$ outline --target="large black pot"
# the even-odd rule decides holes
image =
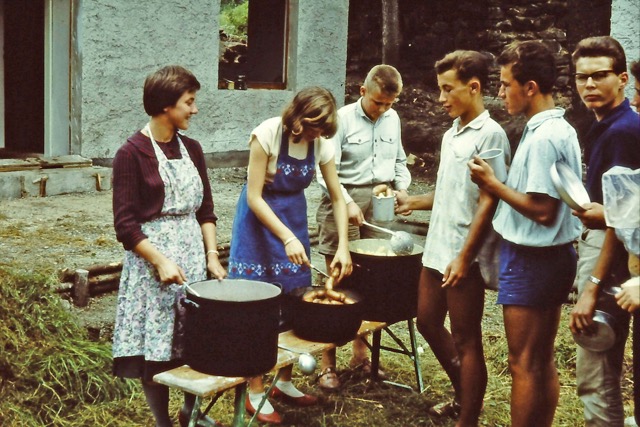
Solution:
[[[277,362],[281,288],[273,284],[247,280],[208,280],[191,284],[187,287],[185,346],[185,361],[191,368],[207,374],[234,377],[250,377],[270,371]]]
[[[356,302],[352,304],[334,305],[308,302],[301,299],[305,293],[316,288],[311,287],[297,288],[285,296],[284,300],[289,311],[288,315],[290,319],[292,329],[295,335],[306,340],[315,342],[332,343],[342,345],[354,339],[361,324],[363,312],[363,302],[361,296],[356,292],[352,290],[336,289],[345,294]]]
[[[363,316],[365,320],[379,321],[393,323],[415,317],[417,309],[417,295],[419,279],[422,266],[422,247],[415,245],[411,255],[393,255],[388,240],[384,239],[363,239],[350,242],[349,248],[354,266],[352,275],[344,279],[340,286],[355,290],[361,294],[365,300]]]

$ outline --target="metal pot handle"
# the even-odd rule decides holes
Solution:
[[[186,297],[181,299],[180,300],[180,304],[181,302],[182,306],[188,309],[199,309],[200,307],[200,305],[196,302],[191,300]]]

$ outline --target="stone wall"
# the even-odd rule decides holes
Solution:
[[[542,40],[555,52],[558,66],[558,78],[556,84],[556,97],[558,104],[566,108],[568,118],[581,135],[592,121],[592,115],[582,107],[571,77],[573,70],[570,55],[578,41],[585,37],[609,34],[612,0],[489,0],[467,1],[448,0],[411,2],[399,0],[401,43],[399,68],[409,92],[404,93],[396,107],[403,120],[403,139],[407,150],[416,153],[434,153],[438,151],[441,137],[452,121],[439,107],[436,78],[433,63],[454,49],[469,49],[489,52],[497,56],[509,42],[519,40]],[[381,62],[381,1],[350,0],[348,61],[347,65],[349,89],[346,100],[357,98],[357,87],[370,67]],[[519,140],[524,123],[521,117],[512,118],[507,115],[497,98],[499,75],[497,68],[492,75],[485,102],[491,113],[506,129],[514,148]],[[634,2],[638,0],[614,0]]]

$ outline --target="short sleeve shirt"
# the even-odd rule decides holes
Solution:
[[[578,177],[582,177],[580,149],[575,129],[564,118],[564,109],[556,108],[541,112],[533,116],[528,122],[515,155],[505,184],[521,193],[536,193],[545,194],[556,199],[561,199],[553,184],[550,175],[551,166],[557,161],[562,161],[568,165]],[[529,219],[501,200],[498,205],[493,222],[494,229],[507,241],[520,245],[536,247],[556,246],[574,241],[579,236],[581,228],[579,220],[571,214],[571,209],[564,203],[560,203],[557,218],[554,224],[546,226]]]
[[[447,265],[461,252],[467,237],[470,226],[478,207],[479,187],[471,181],[467,163],[473,155],[483,151],[495,148],[503,150],[504,160],[508,166],[510,159],[510,148],[506,134],[499,124],[491,118],[487,110],[463,127],[459,129],[459,118],[454,121],[452,127],[444,134],[441,146],[441,155],[437,176],[434,203],[422,261],[424,266],[443,273]]]

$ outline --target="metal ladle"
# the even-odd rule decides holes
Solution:
[[[408,255],[412,253],[414,248],[414,244],[413,239],[410,234],[404,231],[394,231],[381,227],[372,224],[366,221],[363,221],[363,224],[373,229],[387,233],[392,235],[390,241],[390,245],[393,252],[398,255]]]

